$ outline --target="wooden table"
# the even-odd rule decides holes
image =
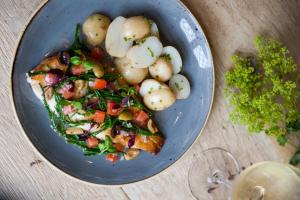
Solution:
[[[229,110],[223,95],[224,73],[231,64],[229,60],[230,55],[237,50],[253,51],[253,38],[258,34],[266,34],[280,38],[288,47],[299,65],[300,63],[300,0],[294,0],[190,0],[183,1],[189,7],[201,24],[211,45],[215,65],[216,81],[216,86],[214,103],[208,123],[200,138],[186,155],[182,159],[165,171],[151,179],[136,184],[120,187],[106,188],[96,187],[77,182],[65,176],[44,162],[31,163],[41,159],[34,151],[24,138],[24,134],[18,126],[15,120],[9,95],[9,80],[14,51],[17,44],[18,38],[32,14],[44,0],[0,0],[0,64],[1,68],[0,91],[0,147],[0,199],[118,199],[134,199],[138,200],[145,199],[193,199],[188,184],[187,173],[193,159],[193,154],[198,154],[201,150],[216,146],[225,148],[234,154],[243,166],[247,167],[252,163],[264,160],[287,161],[294,150],[292,146],[278,147],[274,141],[262,134],[258,134],[250,136],[243,127],[230,123],[228,116]]]

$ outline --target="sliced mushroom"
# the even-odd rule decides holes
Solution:
[[[135,158],[139,155],[140,151],[141,150],[135,149],[128,149],[126,153],[124,154],[124,158],[127,160],[131,160]]]
[[[84,133],[83,129],[78,127],[70,127],[66,129],[66,134],[71,135],[79,135]]]
[[[149,119],[147,123],[147,127],[150,132],[153,133],[153,134],[158,132],[158,129],[154,123],[152,119]]]

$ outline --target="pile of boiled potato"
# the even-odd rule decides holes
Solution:
[[[178,99],[186,99],[190,94],[190,86],[189,82],[185,76],[179,74],[182,68],[182,60],[180,54],[174,47],[170,46],[163,47],[163,45],[159,39],[159,31],[157,26],[153,21],[141,16],[135,16],[127,18],[120,16],[116,18],[111,22],[109,18],[101,14],[93,14],[87,18],[82,27],[87,43],[92,46],[99,46],[105,39],[105,47],[108,54],[114,58],[114,62],[120,74],[125,78],[128,83],[133,85],[140,84],[140,88],[139,92],[142,97],[145,104],[149,109],[156,110],[162,110],[169,107]]]

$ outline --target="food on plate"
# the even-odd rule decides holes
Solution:
[[[172,64],[171,64],[169,59],[165,57],[159,57],[154,64],[152,64],[149,68],[150,75],[155,79],[162,82],[166,82],[167,81],[171,78],[172,74]]]
[[[141,83],[147,76],[148,74],[148,68],[136,68],[131,66],[130,61],[128,58],[124,57],[125,58],[119,58],[115,59],[115,61],[116,67],[119,72],[128,83],[133,85]]]
[[[108,17],[101,14],[93,14],[86,19],[82,26],[83,34],[85,35],[86,39],[86,40],[89,45],[96,46],[100,45],[104,40],[106,36],[107,30],[109,26],[111,21],[110,20]]]
[[[174,75],[173,75],[169,82],[169,86],[175,94],[177,99],[185,99],[189,97],[190,93],[190,85],[188,79],[184,76],[180,74],[176,74]]]
[[[173,74],[177,74],[178,73],[182,70],[182,66],[183,66],[181,57],[179,53],[176,48],[175,48],[171,46],[167,46],[165,47],[164,47],[162,51],[162,55],[166,56],[168,59],[169,57],[169,59],[172,64],[173,70]]]
[[[168,87],[166,85],[154,79],[147,79],[143,81],[140,87],[139,92],[142,97],[143,97],[147,94],[151,94],[152,91],[160,89],[164,87]]]
[[[52,128],[66,139],[68,143],[74,144],[82,148],[86,156],[106,154],[106,159],[114,163],[123,155],[126,160],[131,160],[137,157],[142,150],[152,154],[158,154],[164,143],[164,138],[155,123],[151,110],[158,111],[164,110],[174,104],[177,99],[187,98],[190,93],[190,86],[188,81],[184,76],[177,74],[181,69],[182,63],[180,55],[174,47],[164,47],[158,37],[159,33],[157,25],[153,21],[141,16],[137,16],[126,18],[119,16],[110,23],[110,19],[102,14],[93,14],[87,18],[82,27],[82,31],[89,47],[81,42],[80,24],[76,26],[75,38],[70,50],[58,52],[42,60],[39,65],[27,74],[27,79],[37,97],[41,99],[50,117]],[[104,39],[106,52],[100,47]],[[183,89],[179,90],[176,86],[177,80]]]
[[[176,101],[176,97],[172,91],[168,88],[159,88],[161,89],[154,90],[144,96],[143,99],[146,106],[152,110],[159,111],[163,110],[171,106]]]
[[[127,19],[124,24],[123,33],[124,40],[134,40],[141,39],[150,34],[150,29],[151,27],[148,19],[142,16],[134,16]]]
[[[110,25],[107,32],[105,43],[106,50],[108,54],[114,57],[120,57],[120,58],[125,56],[129,48],[132,46],[133,42],[134,41],[129,40],[125,40],[123,36],[122,37],[123,28],[126,18],[120,16],[116,18],[115,18]]]
[[[153,64],[161,54],[163,48],[162,44],[158,38],[154,36],[150,36],[141,40],[138,44],[131,47],[128,51],[126,55],[127,58],[131,60],[131,64],[133,67],[140,68],[146,68]]]

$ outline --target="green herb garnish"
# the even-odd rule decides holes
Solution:
[[[154,53],[149,46],[148,48],[147,46],[147,49],[150,53],[151,57],[154,57]]]
[[[95,66],[95,63],[89,60],[86,60],[82,62],[82,63],[85,68],[85,69],[90,70],[94,67],[92,66]]]
[[[78,56],[74,56],[70,58],[70,62],[75,65],[80,65],[82,62],[80,57]]]
[[[282,145],[287,142],[287,135],[297,128],[295,123],[300,117],[300,111],[297,105],[300,96],[298,83],[299,77],[296,70],[297,68],[287,48],[281,43],[274,39],[258,36],[255,41],[255,45],[257,52],[257,56],[253,58],[249,58],[238,55],[233,55],[231,59],[234,65],[233,69],[226,72],[225,76],[226,84],[225,93],[233,110],[230,115],[230,119],[235,123],[240,123],[247,126],[249,132],[259,132],[263,131],[267,134],[276,137],[278,142]]]

